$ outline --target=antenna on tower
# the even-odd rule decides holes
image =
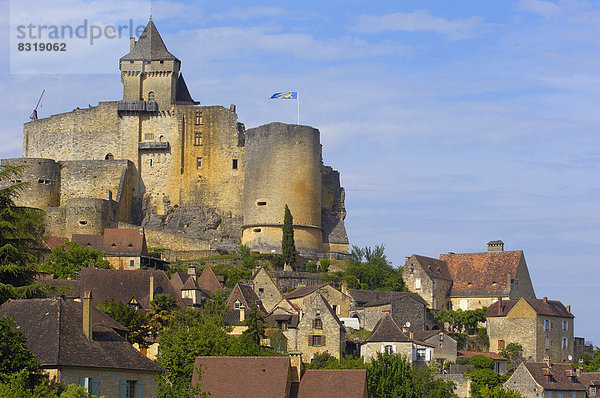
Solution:
[[[37,103],[35,108],[30,116],[30,120],[33,121],[38,120],[37,110],[39,106],[43,96],[45,92],[45,89],[44,89]]]

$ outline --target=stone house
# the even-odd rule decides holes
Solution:
[[[451,308],[450,294],[453,280],[445,261],[433,258],[413,254],[413,255],[407,258],[403,270],[403,279],[405,284],[409,291],[419,294],[428,304],[428,308],[435,310]]]
[[[600,397],[600,370],[597,372],[580,372],[578,371],[577,375],[578,379],[587,389],[587,397],[591,398],[595,398]]]
[[[446,262],[448,270],[453,280],[450,295],[453,309],[472,310],[484,307],[488,307],[500,297],[513,300],[517,300],[523,297],[535,298],[535,294],[523,252],[519,250],[515,251],[504,251],[504,243],[500,240],[488,242],[488,252],[472,253],[450,253],[440,255],[440,260]]]
[[[433,326],[433,320],[427,309],[427,302],[419,295],[415,293],[407,292],[373,291],[366,290],[346,289],[351,299],[351,304],[349,312],[350,316],[359,319],[361,328],[368,330],[372,330],[380,319],[388,312],[397,324],[408,331],[426,330]]]
[[[439,362],[455,362],[457,355],[457,341],[448,335],[442,330],[426,330],[424,331],[413,331],[413,337],[414,339],[431,345],[435,347],[433,350],[433,359]]]
[[[306,308],[304,314],[298,324],[296,331],[295,336],[290,333],[285,336],[288,337],[288,351],[301,352],[303,362],[310,362],[315,354],[327,352],[334,357],[340,360],[341,356],[344,351],[345,333],[345,329],[337,316],[325,299],[321,294],[316,294],[313,299],[311,304]]]
[[[494,361],[494,371],[498,374],[503,376],[506,372],[506,366],[508,359],[496,353],[490,352],[470,351],[466,351],[462,350],[457,352],[457,358],[467,358],[469,359],[476,355],[482,355],[488,357]]]
[[[223,284],[221,279],[215,275],[210,266],[206,266],[199,277],[196,276],[196,267],[189,267],[187,273],[181,272],[174,273],[170,281],[175,289],[181,291],[181,295],[184,301],[190,305],[201,305],[217,291],[223,289]]]
[[[284,297],[303,312],[313,301],[316,295],[319,294],[324,297],[338,317],[348,317],[351,300],[349,296],[341,292],[328,284],[319,284],[300,287],[285,295]]]
[[[80,287],[80,292],[89,291],[93,291],[95,301],[99,304],[107,300],[113,299],[135,307],[147,310],[151,308],[150,303],[156,294],[167,294],[172,296],[175,300],[180,308],[192,303],[183,299],[181,291],[174,288],[164,271],[160,270],[125,270],[103,269],[85,268],[80,271],[79,281]]]
[[[206,393],[215,398],[246,397],[277,398],[339,397],[356,398],[368,398],[366,369],[322,370],[308,370],[303,373],[297,357],[222,357],[212,356],[196,358],[192,380],[192,386],[200,386],[201,392]]]
[[[128,330],[92,306],[92,296],[88,291],[81,303],[60,298],[46,299],[12,300],[4,303],[0,309],[0,317],[11,317],[16,323],[19,331],[27,337],[27,348],[32,352],[43,371],[56,381],[65,384],[79,384],[92,394],[109,398],[140,397],[155,397],[157,386],[155,377],[165,370],[135,350],[124,338]]]
[[[367,338],[361,346],[361,355],[366,363],[370,362],[377,357],[377,353],[402,355],[407,358],[409,362],[415,365],[423,365],[429,363],[433,358],[433,353],[435,346],[414,339],[404,333],[388,312],[378,322],[373,330],[372,334]]]
[[[254,274],[252,278],[253,287],[256,293],[261,300],[265,308],[268,312],[272,311],[277,304],[283,299],[283,296],[275,283],[267,271],[261,266]]]
[[[570,364],[562,364],[547,362],[522,362],[511,376],[504,384],[504,388],[518,392],[527,398],[586,398],[586,386],[581,383],[577,375]]]
[[[223,319],[225,325],[232,326],[233,328],[229,334],[236,335],[242,334],[247,328],[244,324],[247,312],[256,308],[265,316],[266,312],[260,300],[252,288],[251,284],[237,283],[230,294],[226,303],[227,309]]]
[[[570,306],[565,307],[561,302],[547,299],[522,298],[518,300],[505,300],[501,298],[488,308],[486,315],[487,330],[490,343],[490,351],[497,353],[511,343],[520,343],[523,348],[523,357],[530,361],[541,361],[548,357],[551,361],[560,362],[568,361],[573,354],[574,334],[574,317],[570,310]]]

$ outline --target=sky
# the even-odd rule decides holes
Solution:
[[[523,250],[537,296],[569,303],[575,316],[575,334],[600,345],[600,323],[593,293],[600,277],[598,258],[600,250],[600,131],[600,2],[588,0],[446,1],[441,0],[367,1],[359,0],[301,1],[168,1],[106,0],[0,1],[0,40],[8,44],[0,51],[0,89],[3,93],[0,159],[22,155],[22,127],[45,88],[39,112],[40,118],[123,96],[117,60],[129,51],[128,35],[113,39],[101,37],[92,45],[85,39],[68,40],[66,52],[19,52],[15,28],[21,23],[46,24],[81,24],[83,19],[100,26],[132,22],[132,26],[146,25],[150,12],[170,52],[182,60],[182,71],[192,96],[204,105],[236,105],[239,119],[248,128],[275,121],[296,123],[296,101],[268,100],[274,92],[299,91],[300,123],[320,129],[324,162],[339,171],[346,194],[346,226],[351,244],[363,247],[383,244],[393,265],[401,267],[412,253],[435,257],[445,252],[485,252],[487,241],[503,239],[506,250]],[[28,36],[20,42],[37,42]]]

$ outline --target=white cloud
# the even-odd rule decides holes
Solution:
[[[518,9],[525,11],[534,13],[542,16],[547,18],[559,14],[561,10],[560,6],[555,3],[550,1],[540,0],[521,0],[518,4]]]
[[[358,23],[351,29],[355,31],[367,33],[377,33],[389,31],[424,32],[434,32],[455,40],[470,38],[476,36],[486,29],[489,29],[492,25],[485,22],[483,18],[476,16],[465,18],[452,20],[431,15],[427,10],[416,10],[409,13],[400,12],[396,13],[378,16],[373,16],[363,15],[358,17]]]

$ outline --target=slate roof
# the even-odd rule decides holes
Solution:
[[[578,380],[585,386],[587,387],[592,386],[600,386],[600,371],[598,372],[583,372],[578,376]]]
[[[387,313],[378,321],[374,328],[372,333],[365,341],[366,343],[373,342],[410,342],[411,340],[406,334],[402,332],[401,328],[398,326],[389,313]]]
[[[490,358],[497,361],[507,361],[507,358],[504,357],[496,353],[490,352],[467,351],[462,350],[461,351],[457,351],[457,357],[471,358],[472,357],[476,355],[482,355]]]
[[[131,51],[120,59],[120,61],[136,61],[145,60],[149,61],[156,60],[174,60],[180,62],[175,56],[168,51],[153,21],[150,18],[150,20]]]
[[[108,254],[127,254],[135,256],[147,255],[147,249],[143,230],[138,228],[105,228],[103,235],[73,234],[72,241],[77,243],[80,246],[102,251]]]
[[[71,299],[75,299],[80,297],[80,293],[79,288],[80,284],[79,280],[51,279],[53,278],[47,279],[46,278],[40,279],[36,278],[37,283],[49,283],[51,286],[60,288],[61,292],[55,296],[63,295],[66,298]]]
[[[182,74],[180,73],[178,77],[176,88],[176,96],[175,101],[178,103],[189,103],[198,104],[200,102],[194,101],[189,91]]]
[[[173,287],[177,290],[181,290],[187,280],[190,276],[190,275],[184,272],[175,272],[171,278],[170,281]]]
[[[186,305],[181,298],[181,294],[179,290],[174,289],[163,270],[125,270],[103,269],[83,268],[80,273],[80,291],[93,291],[95,301],[99,304],[106,300],[114,299],[122,302],[126,304],[130,302],[134,297],[142,308],[147,309],[151,308],[149,297],[150,279],[150,275],[154,275],[154,294],[170,294],[181,308]]]
[[[27,347],[34,355],[37,361],[45,368],[52,368],[70,366],[145,371],[159,373],[165,370],[135,350],[118,332],[127,329],[97,309],[92,309],[92,341],[87,339],[82,328],[82,303],[64,300],[60,298],[45,299],[11,300],[0,306],[0,317],[10,316],[18,325],[18,329],[28,338]]]
[[[520,250],[516,251],[510,251],[444,254],[440,254],[440,259],[446,262],[453,281],[451,296],[471,295],[475,294],[480,295],[499,295],[508,291],[507,282],[507,275],[510,274],[511,279],[515,277],[518,267],[523,256],[523,252]]]
[[[427,274],[432,277],[450,280],[453,280],[447,265],[445,261],[429,257],[414,254],[414,256],[417,261],[422,267]]]
[[[348,289],[348,293],[356,303],[359,306],[368,307],[384,305],[390,304],[393,301],[400,299],[409,297],[412,298],[426,306],[429,304],[417,293],[407,292],[383,291],[360,290],[356,289]]]
[[[251,306],[258,304],[261,311],[265,312],[264,308],[260,299],[253,290],[252,285],[248,284],[241,283],[237,283],[234,287],[228,299],[227,305],[230,309],[234,309],[234,297],[237,297],[236,291],[239,291],[241,296],[240,298],[244,306],[247,310],[251,308]]]
[[[196,282],[193,277],[189,277],[182,287],[181,290],[199,290],[199,288]]]
[[[524,366],[532,376],[536,382],[546,390],[580,391],[584,391],[588,388],[578,381],[572,384],[570,375],[575,373],[571,365],[572,364],[562,364],[552,363],[550,367],[545,362],[524,362],[519,366]],[[552,376],[554,381],[550,382],[547,378],[549,372]]]
[[[271,398],[287,396],[288,378],[290,370],[290,362],[289,357],[222,357],[216,356],[204,357],[196,357],[192,382],[192,387],[201,382],[201,391],[210,393],[212,398],[228,397]],[[200,382],[198,374],[199,367],[202,373]]]
[[[298,391],[297,398],[333,397],[356,398],[361,398],[365,396],[366,385],[367,381],[366,376],[366,369],[334,369],[332,370],[306,370],[301,379]]]
[[[199,288],[204,291],[209,295],[211,295],[216,291],[222,289],[222,285],[210,266],[208,264],[204,269],[200,276],[198,277],[196,282]]]
[[[413,336],[415,340],[423,341],[423,342],[430,338],[439,334],[439,333],[443,333],[445,334],[444,339],[448,338],[452,339],[453,338],[449,336],[442,331],[444,330],[424,330],[422,331],[415,331],[413,332]]]
[[[311,294],[317,290],[327,285],[328,284],[318,284],[316,285],[310,285],[299,287],[284,296],[287,300],[294,299],[304,297]]]
[[[574,315],[568,311],[566,307],[558,300],[554,300],[527,298],[528,297],[519,299],[528,303],[538,315],[555,316],[565,318],[574,318]],[[486,313],[486,317],[493,317],[506,316],[509,311],[517,304],[518,300],[512,300],[502,299],[502,308],[499,309],[500,302],[498,301],[490,305]]]

